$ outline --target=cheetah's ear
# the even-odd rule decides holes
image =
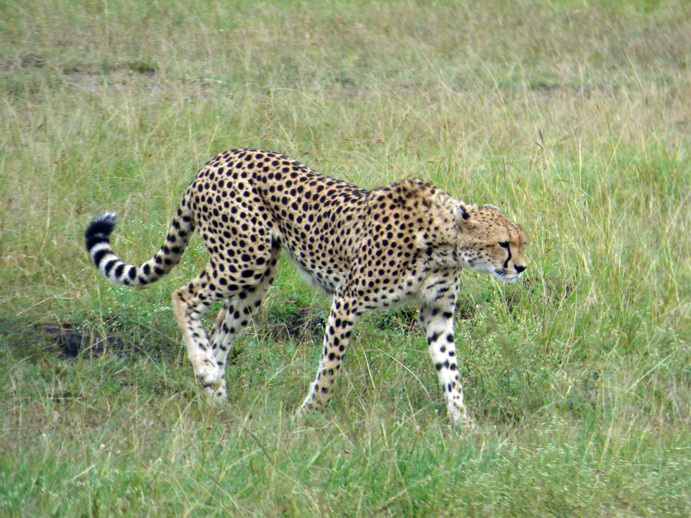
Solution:
[[[470,215],[465,206],[461,203],[459,203],[456,208],[455,212],[456,214],[461,220],[466,221],[470,219]]]
[[[485,208],[498,211],[500,210],[499,207],[496,206],[492,204],[486,204],[482,207]]]

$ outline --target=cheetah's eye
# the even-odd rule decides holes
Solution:
[[[509,247],[509,242],[507,241],[502,242],[498,243],[500,247],[508,249]]]

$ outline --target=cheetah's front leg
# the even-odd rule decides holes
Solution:
[[[325,405],[330,398],[334,382],[339,370],[357,315],[355,309],[351,303],[339,297],[335,297],[325,331],[324,347],[316,378],[312,384],[307,396],[298,411],[298,417],[308,411]]]
[[[453,331],[453,318],[454,308],[453,304],[444,304],[443,306],[433,305],[424,305],[420,311],[420,320],[423,326],[427,340],[430,356],[438,373],[440,385],[446,399],[449,416],[453,424],[466,428],[472,427],[472,421],[468,415],[464,403],[464,399],[458,370]]]

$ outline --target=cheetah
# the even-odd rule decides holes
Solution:
[[[411,302],[420,304],[419,319],[426,335],[429,353],[437,372],[451,422],[462,427],[473,425],[464,404],[453,333],[453,317],[462,268],[489,273],[506,282],[516,281],[527,267],[522,254],[526,238],[521,228],[507,219],[494,205],[469,205],[418,179],[407,179],[369,191],[319,173],[297,161],[277,153],[254,149],[231,149],[215,156],[200,169],[182,198],[163,245],[151,259],[136,266],[124,263],[111,249],[110,236],[117,220],[114,213],[105,213],[93,220],[85,230],[86,248],[96,266],[108,280],[118,285],[143,286],[157,281],[178,263],[195,228],[211,256],[207,266],[197,277],[172,293],[172,304],[194,372],[209,400],[226,399],[225,362],[233,339],[244,329],[275,277],[280,251],[284,247],[298,267],[333,297],[325,332],[323,351],[315,379],[298,411],[298,415],[328,403],[355,323],[363,313]],[[223,301],[212,331],[206,336],[201,317],[216,301]]]

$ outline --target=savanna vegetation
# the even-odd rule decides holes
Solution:
[[[0,2],[0,501],[1,516],[689,516],[690,297],[689,178],[691,4],[683,0],[474,1],[290,1],[39,0]],[[315,372],[328,302],[283,257],[278,279],[247,333],[236,342],[228,374],[229,402],[220,408],[202,402],[170,308],[169,293],[201,271],[208,256],[196,238],[171,276],[142,291],[108,285],[89,261],[82,244],[86,222],[107,209],[120,214],[113,246],[129,263],[148,259],[158,248],[187,183],[210,155],[231,147],[258,147],[285,153],[324,173],[370,188],[412,175],[428,180],[467,202],[496,204],[527,231],[529,266],[523,281],[512,285],[465,273],[456,318],[456,337],[467,402],[478,428],[468,434],[451,428],[413,309],[371,314],[357,326],[331,406],[299,423],[291,418]]]

